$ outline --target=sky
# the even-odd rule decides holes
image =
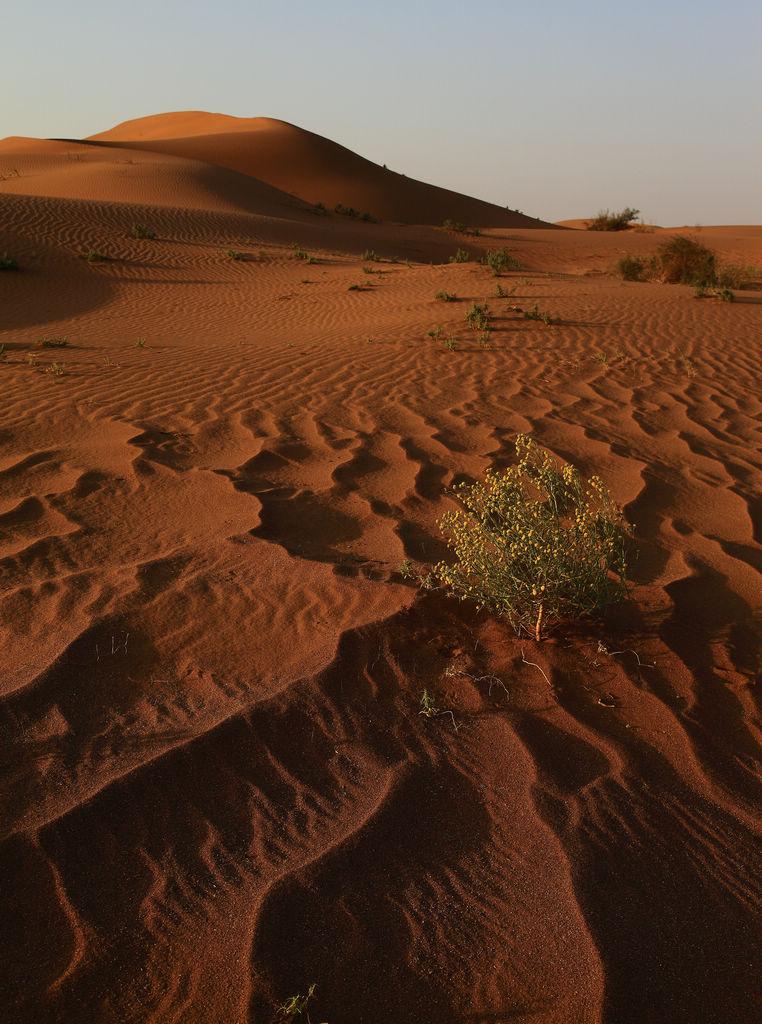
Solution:
[[[32,5],[3,1],[0,59],[4,80],[0,136],[82,138],[140,116],[179,110],[204,110],[245,117],[272,116],[329,138],[395,171],[549,220],[594,216],[601,209],[638,208],[645,223],[666,225],[762,224],[762,4],[757,0],[729,0],[722,6],[702,0],[642,0],[637,6],[614,0],[439,0],[387,0],[370,4],[333,0],[318,3],[301,0],[132,0],[118,5],[109,0],[38,0]]]

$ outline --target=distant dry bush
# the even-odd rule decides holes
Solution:
[[[696,285],[713,286],[717,281],[714,252],[694,239],[677,235],[660,244],[656,255],[651,262],[651,278],[667,283],[679,283]]]
[[[587,222],[587,230],[596,231],[621,231],[627,229],[632,221],[636,219],[640,212],[638,209],[630,208],[627,208],[617,213],[606,210],[599,211],[596,217],[592,220]]]
[[[445,229],[463,234],[475,236],[479,236],[480,232],[478,228],[474,227],[470,227],[460,222],[448,218],[444,220],[442,227]]]
[[[648,279],[650,268],[650,260],[639,258],[628,254],[620,259],[615,266],[618,274],[623,280],[630,281],[642,281]]]
[[[684,236],[673,236],[660,244],[655,255],[649,258],[627,254],[616,263],[616,273],[625,281],[656,281],[664,283],[691,285],[698,289],[714,289],[727,290],[740,287],[754,276],[750,268],[744,268],[731,265],[718,267],[715,253],[697,240]]]

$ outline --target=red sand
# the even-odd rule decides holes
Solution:
[[[758,284],[737,292],[734,305],[695,299],[689,287],[623,283],[606,272],[622,253],[653,253],[662,232],[613,235],[493,225],[478,240],[431,227],[365,223],[309,209],[327,180],[315,151],[330,151],[350,204],[377,209],[350,194],[355,155],[279,122],[166,114],[97,138],[129,140],[129,147],[13,139],[0,143],[0,243],[22,266],[1,274],[0,569],[3,802],[0,1016],[12,1022],[268,1023],[278,1002],[315,984],[314,1023],[523,1022],[534,1024],[737,1024],[762,1018],[760,637],[762,292]],[[399,561],[434,562],[443,549],[436,525],[454,477],[510,462],[517,431],[606,479],[638,531],[632,600],[597,623],[562,627],[543,645],[517,640],[506,624],[400,582]],[[762,228],[701,228],[720,259],[761,267]],[[504,244],[527,268],[502,277],[503,299],[486,267],[445,262],[460,245],[474,253]],[[466,303],[487,299],[496,318],[491,350],[478,348],[465,326]],[[392,210],[410,201],[401,178],[387,174],[376,183]],[[235,133],[254,162],[256,134],[267,139],[262,164],[233,165]],[[549,328],[507,308],[537,305],[563,320]],[[417,714],[424,687],[449,714],[429,719]],[[437,324],[460,340],[454,353],[425,333]],[[297,183],[286,175],[292,145],[303,147]],[[155,240],[130,237],[137,220],[156,230]],[[446,215],[471,223],[467,197]],[[241,172],[275,167],[267,185]],[[461,299],[444,305],[433,298],[443,288]],[[399,262],[365,262],[365,249]],[[295,242],[317,261],[295,258]]]

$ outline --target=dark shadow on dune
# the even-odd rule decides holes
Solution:
[[[583,661],[555,687],[558,702],[565,711],[615,748],[623,766],[615,770],[599,749],[535,713],[522,716],[515,724],[539,770],[539,782],[532,788],[535,808],[569,852],[577,899],[604,966],[606,984],[603,1024],[690,1021],[724,1024],[750,1019],[762,995],[757,965],[762,957],[762,888],[758,868],[759,838],[735,813],[735,806],[747,807],[751,817],[760,812],[762,797],[731,764],[746,742],[738,733],[743,719],[730,693],[708,678],[708,636],[702,645],[694,629],[689,643],[677,642],[683,656],[693,651],[691,660],[705,720],[700,728],[686,720],[675,700],[669,713],[679,717],[690,735],[704,771],[728,796],[711,800],[701,772],[695,787],[648,741],[650,730],[628,729],[622,717],[599,708],[587,692],[590,672]],[[641,673],[632,661],[633,681],[640,687],[653,685],[654,673]],[[723,750],[720,737],[731,738],[734,750]],[[676,625],[667,625],[665,635],[675,642]]]
[[[757,772],[751,771],[745,762],[759,765],[762,761],[762,748],[739,700],[717,669],[713,649],[715,644],[727,639],[735,652],[735,664],[739,666],[758,667],[762,642],[762,628],[752,609],[730,589],[724,577],[699,560],[694,558],[691,563],[695,575],[671,583],[665,588],[674,602],[673,613],[660,629],[663,639],[689,669],[693,678],[693,707],[684,715],[684,723],[706,772],[720,784],[756,808],[762,807],[762,779]]]
[[[755,838],[727,815],[672,779],[666,787],[657,777],[633,781],[631,792],[609,792],[609,815],[603,829],[583,820],[581,854],[575,880],[577,895],[605,966],[607,985],[603,1020],[609,1024],[641,1024],[651,1022],[700,1021],[704,1024],[733,1024],[750,1018],[762,995],[757,967],[762,958],[762,921]],[[711,841],[710,834],[720,832],[722,845]]]
[[[85,280],[76,266],[79,262],[76,257],[61,257],[60,250],[46,242],[36,239],[33,246],[44,256],[54,256],[57,266],[30,266],[20,275],[0,275],[0,301],[2,305],[2,329],[11,330],[38,327],[106,307],[114,298],[116,291],[114,280],[104,275],[91,275]],[[46,291],[52,284],[54,293],[49,299]],[[64,278],[67,283],[65,288],[61,283]],[[9,241],[7,245],[10,250],[13,243]],[[24,248],[31,244],[25,240]],[[4,238],[11,233],[5,232]]]
[[[480,847],[489,831],[489,821],[480,819],[474,784],[445,764],[407,764],[397,777],[387,798],[361,832],[305,869],[280,881],[267,897],[260,912],[251,955],[273,992],[288,992],[317,978],[336,978],[336,991],[323,983],[320,992],[320,1011],[334,1024],[354,1024],[358,1019],[372,1024],[417,1024],[424,1019],[446,1023],[460,1020],[450,1004],[450,995],[437,978],[430,978],[424,957],[415,968],[410,953],[415,938],[408,918],[406,889],[417,885],[413,869],[424,887],[428,876],[458,862],[467,850]],[[266,1019],[267,1001],[255,997],[249,1010],[252,1022]],[[412,804],[419,810],[411,817]],[[462,808],[474,809],[465,815]]]

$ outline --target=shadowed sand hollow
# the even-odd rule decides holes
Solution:
[[[0,724],[2,777],[0,1016],[14,1023],[269,1024],[282,1000],[315,985],[314,1023],[738,1024],[762,1013],[760,640],[761,488],[762,228],[702,228],[699,236],[726,262],[758,268],[731,303],[695,298],[690,287],[624,283],[608,272],[619,256],[653,254],[663,232],[604,235],[483,218],[465,196],[445,215],[484,228],[478,238],[440,229],[442,190],[356,167],[354,154],[280,122],[178,114],[133,122],[84,143],[14,139],[0,143],[0,245],[21,267],[0,275],[0,381]],[[517,431],[606,480],[637,530],[632,599],[599,622],[562,626],[542,645],[516,638],[505,623],[401,580],[402,559],[426,566],[444,553],[436,521],[450,505],[449,485],[511,463]],[[340,201],[384,217],[380,225],[311,209],[342,174]],[[479,346],[463,317],[471,301],[487,301],[495,319],[489,349]],[[474,258],[503,245],[524,265],[497,280]],[[417,223],[406,215],[415,187],[427,191]],[[418,713],[424,687],[443,713],[428,719]],[[550,326],[522,318],[534,305],[562,321]],[[470,263],[448,263],[458,246],[470,249]],[[137,222],[155,237],[132,237]]]

